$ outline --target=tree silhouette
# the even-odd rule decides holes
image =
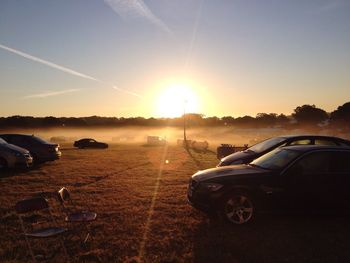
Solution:
[[[331,113],[330,119],[332,123],[340,123],[348,128],[350,127],[350,102],[348,102],[338,107],[336,110]]]
[[[319,123],[328,119],[328,115],[327,112],[322,109],[318,108],[314,105],[304,105],[302,106],[298,106],[295,110],[294,108],[294,112],[292,115],[298,122],[300,124],[312,124],[314,125]]]

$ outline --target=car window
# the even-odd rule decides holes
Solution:
[[[299,167],[301,173],[304,174],[318,174],[327,173],[329,172],[330,162],[332,156],[332,152],[316,152],[314,153],[308,154],[296,163],[295,165]]]
[[[91,143],[95,142],[95,140],[91,139],[88,141]]]
[[[12,136],[14,137],[9,137],[9,143],[15,144],[15,145],[19,144],[23,144],[25,142],[23,137],[21,136]]]
[[[284,141],[286,139],[282,137],[274,137],[276,138],[271,138],[254,145],[247,149],[249,150],[258,153],[263,152],[268,149]]]
[[[324,139],[315,139],[315,145],[329,145],[333,146],[338,145],[335,141]]]
[[[304,139],[300,140],[293,141],[288,145],[307,145],[311,144],[311,140],[309,139]]]
[[[280,169],[284,167],[298,156],[299,156],[301,152],[288,149],[278,148],[258,158],[249,164],[253,165],[266,169],[276,170]]]
[[[349,177],[350,175],[350,152],[335,152],[331,161],[330,170],[335,173],[349,173]]]

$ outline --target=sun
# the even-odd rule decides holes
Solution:
[[[157,103],[157,115],[163,117],[179,117],[183,115],[184,111],[187,113],[198,113],[199,107],[198,97],[194,91],[190,86],[183,84],[173,84],[165,87],[160,93]]]

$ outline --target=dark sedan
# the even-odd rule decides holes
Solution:
[[[229,222],[237,224],[243,224],[252,220],[258,212],[270,210],[299,210],[314,211],[339,209],[343,210],[350,208],[350,147],[341,147],[306,145],[304,146],[291,146],[278,148],[264,155],[247,165],[239,165],[214,168],[198,172],[191,177],[188,189],[188,201],[195,207],[205,212],[220,211]]]
[[[217,165],[218,167],[230,165],[241,164],[246,164],[278,147],[293,145],[318,145],[341,146],[350,146],[350,141],[341,138],[329,136],[313,135],[291,135],[285,136],[274,137],[263,141],[254,145],[243,151],[237,152],[229,155],[221,159],[220,163]]]
[[[34,163],[39,163],[49,161],[53,161],[58,159],[61,157],[61,153],[59,149],[59,145],[57,144],[48,142],[40,138],[33,135],[15,134],[0,134],[0,138],[4,139],[7,142],[23,148],[28,150],[32,156]]]
[[[99,142],[93,139],[89,138],[85,138],[74,142],[74,147],[77,147],[81,149],[86,148],[94,148],[103,149],[108,148],[108,144],[101,142]]]

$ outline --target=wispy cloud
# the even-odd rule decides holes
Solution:
[[[132,92],[122,89],[119,88],[115,86],[113,86],[113,90],[114,89],[118,91],[121,91],[130,95],[137,96],[135,97],[144,98],[142,96],[136,93]]]
[[[114,90],[115,89],[119,91],[123,92],[127,94],[141,98],[142,96],[138,94],[124,89],[118,88],[113,84],[103,81],[92,76],[88,75],[82,73],[69,68],[40,58],[29,54],[19,50],[0,44],[0,48],[30,60],[39,63],[43,64],[50,67],[64,72],[75,76],[91,80],[107,85],[112,86]],[[57,95],[64,94],[62,93],[57,93],[56,91],[56,94],[45,96],[37,96],[41,94],[38,94],[34,97],[45,97]],[[74,91],[78,91],[76,90],[70,90],[70,92]],[[45,93],[48,94],[53,94],[51,93]]]
[[[318,8],[318,12],[326,12],[335,10],[343,7],[349,4],[349,1],[339,0],[330,0],[328,1],[327,1],[322,5]]]
[[[79,72],[71,69],[54,63],[40,58],[34,56],[24,52],[11,48],[7,46],[3,45],[0,44],[0,48],[13,53],[17,55],[21,56],[28,59],[45,65],[58,70],[65,72],[69,74],[88,79],[96,81],[101,81],[93,77]]]
[[[106,4],[110,6],[115,12],[123,18],[126,19],[132,17],[141,17],[146,19],[164,31],[172,35],[172,32],[165,23],[154,14],[148,7],[144,2],[143,0],[104,0]]]
[[[51,91],[35,94],[29,95],[22,98],[24,99],[41,98],[45,98],[55,96],[79,91],[81,89],[66,89],[68,90],[55,91]]]

